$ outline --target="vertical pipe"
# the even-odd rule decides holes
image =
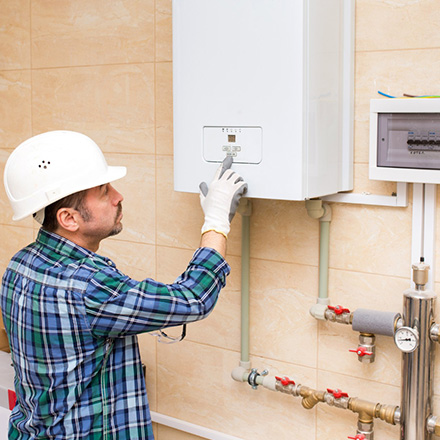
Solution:
[[[327,204],[318,199],[311,200],[306,200],[306,207],[308,214],[311,218],[319,219],[320,225],[319,248],[319,277],[318,296],[316,304],[311,307],[310,314],[315,318],[321,320],[325,320],[325,313],[329,304],[328,291],[329,248],[329,236],[331,216],[332,214],[330,205]]]
[[[403,353],[402,362],[401,424],[401,440],[430,440],[431,436],[427,429],[427,419],[432,413],[432,397],[434,345],[430,338],[430,329],[433,324],[434,316],[435,294],[431,291],[409,289],[404,294],[403,317],[405,326],[416,328],[419,335],[419,345],[413,353]]]
[[[435,264],[436,222],[436,214],[437,210],[436,206],[437,196],[437,185],[431,184],[425,184],[424,199],[424,215],[423,236],[424,262],[430,266],[429,277],[425,288],[429,290],[434,290],[435,270]]]
[[[412,237],[411,244],[412,242],[411,255],[411,262],[416,262],[420,261],[420,258],[424,256],[423,247],[423,236],[424,214],[424,184],[414,183],[413,186],[413,196],[412,219]]]
[[[241,260],[241,354],[240,365],[246,368],[250,368],[249,353],[249,290],[250,268],[250,208],[248,211],[242,214],[242,237]]]
[[[330,221],[320,220],[320,243],[319,266],[319,298],[323,299],[328,297],[328,281],[329,259],[329,235]]]

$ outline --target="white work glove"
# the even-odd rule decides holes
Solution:
[[[202,230],[202,234],[208,231],[214,231],[223,234],[226,238],[230,230],[230,223],[237,209],[240,199],[246,192],[248,187],[241,176],[230,169],[233,161],[231,157],[226,157],[216,173],[208,189],[207,183],[203,182],[199,185],[201,205],[205,215],[205,221]]]

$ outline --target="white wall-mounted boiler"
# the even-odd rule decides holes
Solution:
[[[220,162],[229,154],[234,158],[233,169],[239,172],[249,184],[248,197],[293,200],[302,200],[352,189],[353,69],[354,0],[173,0],[173,79],[174,111],[174,186],[177,191],[197,192],[200,181],[209,182]]]

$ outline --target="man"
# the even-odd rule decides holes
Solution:
[[[23,143],[11,154],[6,165],[4,179],[6,191],[17,220],[33,215],[42,225],[36,241],[20,251],[13,257],[3,277],[1,293],[1,306],[16,375],[15,384],[17,402],[10,416],[9,439],[153,439],[147,398],[136,334],[183,324],[204,318],[212,311],[230,269],[224,258],[230,221],[247,186],[240,177],[230,169],[232,160],[224,160],[209,188],[201,184],[201,202],[205,215],[200,248],[196,251],[185,272],[170,286],[148,279],[138,282],[121,273],[111,260],[97,254],[100,241],[122,230],[122,196],[110,183],[126,175],[125,167],[109,167],[97,144],[83,134],[66,131],[54,131],[33,137]]]

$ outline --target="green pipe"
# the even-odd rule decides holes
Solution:
[[[319,265],[319,298],[323,299],[328,298],[328,283],[329,261],[329,239],[330,221],[320,220],[320,242]]]
[[[249,290],[250,268],[250,214],[242,214],[242,232],[241,267],[241,363],[249,363]]]
[[[308,214],[311,218],[318,219],[320,223],[319,252],[319,277],[318,296],[316,304],[311,307],[310,312],[313,317],[320,320],[325,320],[325,313],[329,304],[328,289],[329,254],[329,236],[331,216],[331,209],[329,205],[324,203],[319,199],[315,199],[311,200],[306,200],[305,204]]]

